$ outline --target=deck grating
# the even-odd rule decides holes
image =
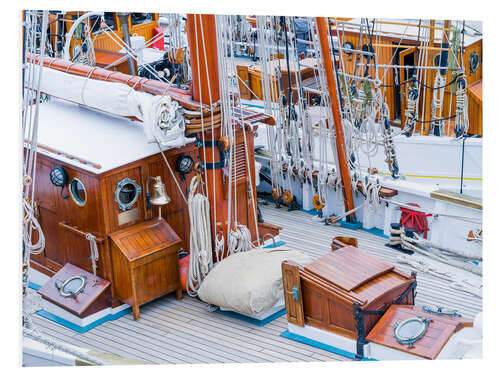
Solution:
[[[71,344],[153,363],[225,363],[334,361],[347,359],[324,350],[283,338],[278,335],[287,328],[286,314],[260,328],[252,324],[208,311],[206,304],[199,300],[186,295],[179,301],[170,295],[141,307],[141,319],[134,322],[131,313],[116,320],[107,322],[85,333],[77,333],[35,314],[34,324],[44,334]],[[358,238],[359,247],[383,260],[394,263],[398,252],[385,246],[387,239],[364,231],[356,231],[336,226],[326,226],[313,216],[301,211],[288,212],[285,208],[278,209],[271,205],[264,205],[260,208],[266,221],[283,227],[279,238],[291,248],[309,253],[314,259],[331,251],[330,244],[333,236],[353,236]],[[473,316],[482,309],[482,299],[452,288],[450,283],[429,275],[418,273],[417,303],[438,305],[449,308],[456,308],[466,316]],[[397,264],[400,269],[409,272],[409,267]],[[468,274],[471,279],[478,281]]]

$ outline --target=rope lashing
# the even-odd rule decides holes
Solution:
[[[444,135],[443,128],[443,123],[440,119],[441,115],[443,99],[444,99],[444,88],[443,86],[445,79],[439,72],[436,75],[434,85],[436,87],[442,86],[439,90],[434,90],[433,94],[432,107],[432,118],[433,122],[431,124],[431,129],[439,128],[439,135]]]
[[[246,226],[241,224],[237,224],[230,232],[228,238],[229,236],[228,243],[228,256],[236,253],[241,252],[247,251],[253,248],[253,245],[251,239],[251,234],[249,230]]]
[[[391,227],[391,232],[390,245],[399,245],[404,249],[413,251],[419,254],[460,269],[462,269],[477,275],[482,275],[482,266],[468,263],[465,261],[482,261],[482,257],[456,249],[446,248],[421,238],[411,230],[399,229]]]
[[[396,179],[399,178],[399,167],[396,156],[396,151],[393,138],[392,130],[390,125],[389,116],[389,112],[388,107],[386,103],[384,103],[383,108],[382,120],[384,127],[383,125],[382,133],[384,145],[384,150],[386,158],[385,160],[392,175],[392,177]]]
[[[469,127],[468,110],[467,88],[467,84],[466,79],[460,78],[457,82],[456,105],[456,117],[454,131],[456,138],[463,138],[467,133]]]
[[[414,129],[417,118],[416,112],[416,108],[418,103],[419,95],[419,90],[418,86],[411,86],[408,92],[407,103],[407,107],[405,110],[405,122],[403,131],[405,135],[410,136]]]
[[[476,296],[482,298],[481,286],[478,286],[471,283],[466,279],[460,281],[456,281],[452,274],[449,272],[441,269],[421,259],[416,259],[407,255],[401,254],[396,257],[397,263],[406,264],[417,271],[422,272],[447,281],[451,282],[450,286],[455,289],[460,290],[465,292]]]
[[[90,256],[92,264],[93,274],[93,281],[92,285],[93,287],[96,283],[97,276],[96,275],[97,266],[97,262],[99,259],[99,255],[98,248],[96,242],[96,238],[93,234],[89,233],[87,233],[85,237],[89,242],[90,244],[90,251],[91,255]]]
[[[218,232],[215,237],[215,251],[217,262],[218,264],[223,259],[225,243],[225,239],[222,231],[218,231]]]
[[[23,201],[23,206],[25,215],[23,221],[24,228],[23,233],[23,237],[24,245],[28,251],[27,253],[35,255],[39,254],[43,252],[45,248],[45,237],[42,230],[41,226],[35,215],[33,206],[25,199]],[[33,230],[38,233],[38,241],[34,244],[32,243],[33,235]]]

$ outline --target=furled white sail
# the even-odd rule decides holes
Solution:
[[[154,142],[157,138],[162,146],[175,147],[185,144],[184,131],[184,119],[181,113],[182,109],[168,95],[156,96],[135,90],[127,85],[121,83],[102,81],[74,75],[49,68],[43,67],[40,90],[49,95],[122,117],[135,117],[143,122],[145,134],[148,142]],[[35,71],[37,75],[40,68],[36,65]]]

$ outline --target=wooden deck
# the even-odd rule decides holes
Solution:
[[[347,359],[326,351],[280,337],[279,334],[288,328],[285,315],[262,327],[257,326],[213,312],[209,312],[205,303],[186,295],[178,302],[172,294],[141,307],[141,317],[139,321],[134,321],[131,313],[117,320],[107,322],[81,335],[35,314],[34,322],[38,329],[47,335],[74,345],[159,364],[174,363],[222,363],[335,361]],[[270,205],[260,207],[266,221],[283,227],[280,239],[286,242],[291,248],[307,252],[316,258],[330,251],[331,239],[335,236],[354,236],[358,238],[360,248],[386,261],[394,263],[398,252],[385,246],[387,239],[364,231],[355,231],[335,226],[326,226],[307,213],[299,211],[287,212],[285,208],[277,209]],[[464,316],[473,316],[482,309],[482,300],[470,294],[451,288],[450,283],[426,274],[418,274],[417,304],[429,304],[458,309]],[[397,264],[402,270],[411,271],[406,266]]]

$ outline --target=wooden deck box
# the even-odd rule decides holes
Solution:
[[[357,357],[363,357],[363,346],[366,342],[365,336],[377,322],[385,311],[393,304],[414,305],[415,274],[410,276],[398,270],[392,265],[364,252],[356,247],[346,246],[326,255],[303,267],[290,261],[282,262],[283,282],[288,322],[298,326],[309,325],[319,329],[331,332],[356,341]]]
[[[111,253],[113,264],[113,273],[116,293],[118,299],[132,306],[134,319],[139,320],[139,306],[171,292],[176,290],[176,298],[181,299],[182,293],[179,272],[179,261],[178,254],[182,241],[164,219],[153,219],[110,234],[112,240]]]

